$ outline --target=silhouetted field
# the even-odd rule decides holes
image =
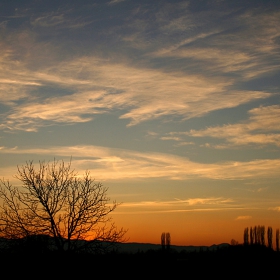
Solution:
[[[159,250],[149,250],[145,252],[129,253],[121,253],[113,251],[104,254],[44,252],[45,253],[36,253],[28,251],[24,252],[10,252],[6,251],[1,253],[1,266],[2,272],[12,278],[25,276],[29,279],[53,277],[54,280],[58,277],[73,279],[84,277],[92,279],[97,278],[97,274],[104,278],[113,277],[129,279],[139,278],[150,279],[189,279],[201,279],[202,277],[213,276],[217,279],[231,279],[235,278],[242,279],[246,276],[250,279],[254,276],[258,277],[262,275],[266,276],[278,274],[280,262],[280,253],[272,250],[264,246],[258,246],[250,245],[248,246],[238,245],[212,250],[189,252],[183,251],[179,252],[172,250],[167,251]]]

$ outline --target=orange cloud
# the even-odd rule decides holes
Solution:
[[[252,216],[239,216],[234,220],[247,220],[252,219]]]

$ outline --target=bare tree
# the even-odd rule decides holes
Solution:
[[[230,245],[235,246],[236,246],[240,243],[236,240],[234,239],[231,239],[230,244]]]
[[[21,181],[23,185],[20,187],[13,187],[9,181],[0,180],[0,197],[2,200],[0,207],[0,236],[11,239],[25,238],[30,236],[41,235],[46,235],[52,237],[55,243],[55,248],[61,251],[68,250],[78,250],[83,248],[87,244],[96,249],[104,241],[108,241],[108,244],[113,242],[122,241],[126,232],[123,228],[117,229],[115,225],[111,220],[110,213],[114,211],[119,204],[114,201],[110,207],[108,204],[110,200],[107,196],[107,189],[100,183],[96,183],[87,171],[83,177],[79,177],[71,167],[71,160],[69,164],[55,160],[51,163],[39,162],[39,167],[36,169],[32,161],[26,162],[26,164],[18,168],[18,172],[15,177]]]

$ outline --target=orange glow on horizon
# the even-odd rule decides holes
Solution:
[[[268,224],[269,221],[265,220],[257,220],[253,219],[249,220],[245,219],[235,219],[235,213],[228,214],[224,213],[217,213],[209,212],[207,213],[186,213],[173,215],[173,213],[159,214],[136,214],[114,215],[114,220],[118,226],[121,226],[129,230],[128,231],[125,236],[128,240],[126,242],[144,243],[161,244],[161,234],[164,232],[169,232],[171,237],[171,245],[186,246],[210,246],[215,244],[228,243],[230,244],[232,239],[236,241],[240,244],[243,244],[243,240],[244,228],[261,224],[266,227],[271,226],[275,230],[280,227],[276,224]]]

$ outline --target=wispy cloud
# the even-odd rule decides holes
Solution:
[[[126,1],[127,0],[110,0],[112,1],[108,2],[108,5],[118,4],[118,3]]]
[[[227,199],[219,197],[211,197],[209,198],[192,198],[184,200],[180,199],[176,199],[168,201],[146,201],[134,202],[124,203],[123,207],[167,207],[186,206],[194,206],[199,204],[204,205],[220,205],[218,206],[229,204],[233,202],[233,200],[231,199]]]
[[[165,46],[158,49],[150,54],[155,57],[185,59],[187,65],[185,69],[196,69],[201,72],[213,75],[221,75],[224,73],[234,73],[236,81],[248,80],[267,73],[276,71],[280,69],[279,63],[275,63],[270,59],[272,55],[279,62],[279,47],[277,42],[280,32],[279,28],[274,28],[280,24],[280,14],[278,10],[266,12],[261,10],[247,11],[240,13],[240,11],[228,10],[223,12],[218,9],[211,11],[212,16],[215,14],[217,18],[230,17],[231,12],[235,13],[238,20],[234,21],[224,21],[224,25],[218,28],[214,25],[209,24],[197,18],[208,18],[208,12],[190,13],[186,7],[185,13],[189,16],[181,16],[177,21],[180,19],[180,26],[184,26],[185,33],[187,38],[180,39],[177,42],[165,43]],[[176,34],[177,30],[169,29],[169,33]],[[196,34],[191,34],[194,28],[196,29]]]
[[[279,146],[280,146],[280,124],[278,120],[280,119],[280,106],[278,105],[255,108],[249,111],[250,118],[246,122],[235,124],[219,126],[210,127],[204,130],[192,130],[186,134],[193,137],[209,137],[225,139],[227,142],[227,144],[216,146],[219,148],[233,146],[250,145],[248,144],[263,145],[273,144]]]
[[[142,122],[162,118],[182,117],[183,120],[203,116],[215,110],[237,107],[242,104],[269,97],[272,93],[267,90],[254,91],[240,88],[240,83],[264,73],[279,70],[279,63],[274,62],[279,59],[277,39],[280,32],[275,26],[280,25],[279,12],[265,13],[261,11],[243,13],[238,16],[238,20],[233,22],[235,29],[225,23],[221,28],[216,25],[207,25],[205,21],[198,20],[203,14],[190,13],[188,3],[173,6],[164,5],[159,10],[151,23],[146,17],[144,22],[140,15],[146,11],[134,12],[135,18],[130,14],[129,32],[118,33],[118,41],[125,50],[129,45],[129,38],[134,42],[136,34],[143,38],[143,44],[149,43],[150,49],[140,56],[144,62],[139,64],[137,60],[133,62],[126,56],[111,55],[109,59],[102,59],[98,53],[91,53],[86,56],[58,56],[58,46],[52,42],[46,43],[36,41],[37,36],[28,29],[7,35],[7,41],[1,45],[0,61],[3,66],[0,69],[1,80],[0,93],[1,102],[11,105],[16,103],[17,107],[7,112],[1,126],[3,128],[33,131],[42,126],[51,124],[85,122],[92,120],[95,114],[103,114],[111,110],[123,110],[118,117],[128,120],[128,126],[136,125]],[[71,26],[82,23],[81,19],[76,21],[70,15],[70,11],[51,12],[32,18],[32,24],[36,27],[46,27]],[[276,143],[280,140],[276,135],[260,135],[252,141]],[[57,92],[64,92],[63,96],[58,97],[50,91],[42,96],[41,91],[54,85]],[[173,58],[185,59],[184,67],[172,66]],[[143,36],[153,30],[159,35],[152,40]],[[56,103],[61,104],[63,115],[57,112]],[[70,111],[71,102],[77,102],[76,110]],[[157,61],[157,67],[150,64],[151,59]],[[125,22],[119,29],[123,31],[126,27]],[[122,0],[114,0],[107,3],[118,3]],[[223,16],[223,11],[219,9],[218,15]],[[20,59],[14,54],[19,52],[20,47]],[[258,36],[247,36],[257,32]],[[245,139],[247,143],[253,140]],[[241,24],[245,28],[238,28]]]
[[[211,197],[209,198],[197,198],[189,199],[188,201],[189,205],[206,204],[212,204],[210,205],[217,204],[225,204],[234,201],[231,199],[226,199],[218,197],[216,198]]]
[[[162,137],[159,139],[164,140],[168,140],[179,141],[183,140],[179,137],[169,136],[165,136],[167,137]]]
[[[57,11],[52,10],[48,12],[46,11],[35,15],[31,14],[31,22],[30,22],[34,29],[35,28],[41,29],[43,28],[47,33],[55,28],[56,32],[59,29],[76,29],[84,27],[93,22],[93,20],[92,19],[88,20],[88,16],[84,16],[82,17],[78,16],[73,13],[73,9],[69,8],[61,8]],[[91,7],[95,6],[94,2]],[[90,7],[89,4],[88,7]]]
[[[68,160],[72,155],[73,159],[73,164],[77,170],[82,170],[88,169],[94,174],[98,174],[98,180],[112,180],[144,178],[167,178],[171,180],[185,180],[191,178],[206,178],[222,180],[229,179],[271,178],[279,176],[280,160],[274,159],[258,160],[243,162],[231,162],[231,161],[212,164],[205,164],[193,162],[185,158],[169,154],[157,153],[142,153],[129,150],[117,149],[95,146],[76,146],[62,147],[47,147],[43,149],[38,148],[28,149],[15,149],[1,148],[0,154],[24,154],[26,158],[28,154],[33,155],[40,155],[44,158],[62,157]],[[192,201],[194,203],[200,201]]]
[[[247,220],[252,219],[252,216],[239,216],[234,220]]]
[[[65,14],[57,14],[51,13],[53,14],[50,14],[38,17],[37,18],[33,20],[32,24],[37,26],[48,27],[52,27],[54,26],[63,24],[65,22],[64,15]]]
[[[268,209],[271,210],[275,211],[280,212],[280,206],[276,207],[272,207]]]
[[[150,54],[152,56],[174,56],[183,58],[184,57],[192,57],[196,56],[193,54],[201,52],[199,51],[195,51],[191,49],[187,49],[185,52],[181,50],[180,51],[180,47],[187,45],[196,41],[200,39],[204,39],[220,32],[220,30],[216,30],[218,31],[214,31],[207,33],[202,33],[189,38],[187,38],[167,48],[162,49]],[[207,54],[206,53],[207,49],[202,49],[202,52],[205,52],[206,56],[206,58],[209,58],[213,56],[211,56],[211,52]],[[203,58],[203,56],[199,55],[197,55],[201,58]]]
[[[268,187],[264,187],[262,188],[248,189],[243,189],[242,187],[242,191],[250,192],[255,193],[259,193],[267,191],[269,188]],[[254,183],[255,186],[257,183]],[[250,183],[249,184],[250,186]]]
[[[232,82],[228,80],[207,78],[199,75],[168,74],[158,70],[136,68],[123,64],[111,64],[92,57],[62,63],[56,67],[44,71],[30,72],[21,68],[21,72],[31,80],[33,85],[40,89],[39,85],[50,85],[54,83],[62,90],[67,88],[75,93],[64,96],[44,98],[43,105],[39,93],[37,98],[32,94],[32,102],[22,99],[15,111],[7,113],[6,120],[2,125],[11,128],[29,130],[33,123],[33,130],[38,126],[44,125],[44,121],[72,123],[91,120],[93,115],[97,113],[103,113],[108,110],[121,108],[128,111],[120,116],[120,119],[130,119],[129,125],[135,125],[141,122],[167,116],[181,116],[186,119],[201,116],[218,109],[234,107],[253,100],[267,97],[271,94],[264,92],[227,92],[227,86]],[[13,81],[13,85],[22,85],[22,77]],[[72,105],[75,101],[75,110],[68,110]],[[62,113],[55,117],[58,112],[58,103]],[[14,88],[15,93],[22,88],[18,86]],[[83,78],[79,77],[81,70],[84,74]],[[174,100],[174,91],[177,95]],[[84,118],[84,114],[89,115]],[[5,96],[5,93],[0,94]]]
[[[240,205],[236,205],[232,199],[227,199],[219,197],[213,197],[209,198],[195,198],[183,200],[176,199],[167,201],[149,201],[127,202],[123,203],[118,210],[118,214],[136,214],[143,213],[141,214],[156,213],[167,213],[190,212],[199,212],[222,211],[228,211],[240,209],[244,209]],[[198,204],[201,207],[197,207]]]
[[[94,103],[95,99],[101,98],[105,99],[106,92],[102,91],[97,91],[93,92],[85,92],[82,94],[75,94],[71,95],[67,98],[56,97],[45,100],[44,104],[39,104],[35,102],[20,106],[20,108],[14,110],[14,112],[9,115],[6,127],[13,129],[34,130],[35,132],[37,128],[44,125],[49,121],[61,123],[77,123],[86,122],[92,119],[95,114],[100,114],[106,111],[110,108],[110,104]],[[114,102],[112,98],[110,102]],[[21,119],[17,119],[19,115]]]
[[[178,147],[191,145],[195,145],[195,142],[190,142],[182,141],[173,145],[176,147]]]
[[[123,215],[129,215],[140,214],[142,215],[156,213],[156,214],[173,213],[195,212],[207,212],[226,211],[232,211],[241,210],[245,208],[231,207],[223,207],[221,208],[203,208],[183,209],[154,209],[152,210],[148,209],[142,210],[144,209],[136,209],[132,211],[129,208],[129,211],[119,210],[118,211],[112,214]],[[122,205],[118,208],[121,209],[122,209]]]

